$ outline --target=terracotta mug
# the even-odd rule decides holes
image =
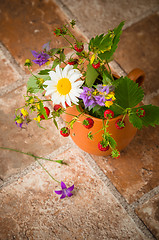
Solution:
[[[110,149],[106,151],[100,151],[98,148],[98,144],[102,139],[103,130],[99,132],[98,131],[103,128],[103,123],[102,119],[99,119],[86,114],[80,116],[73,126],[73,129],[70,130],[70,135],[72,139],[78,147],[87,152],[91,154],[102,156],[107,156],[111,154],[111,149]],[[122,129],[118,129],[115,127],[115,123],[117,120],[122,118],[122,115],[121,115],[117,117],[109,120],[109,125],[107,129],[107,130],[115,140],[117,143],[117,149],[120,151],[124,149],[132,140],[136,134],[137,130],[129,121],[129,119],[127,115],[124,120],[125,122],[125,127]],[[145,74],[142,70],[138,69],[133,69],[128,75],[129,79],[130,78],[141,86],[144,82]],[[74,118],[70,115],[76,116],[80,114],[75,105],[67,108],[66,113],[64,119],[68,122],[69,122]],[[92,128],[90,129],[85,128],[82,124],[83,120],[87,118],[88,116],[94,120],[94,124]],[[91,131],[92,134],[95,134],[93,140],[88,139],[88,133]]]

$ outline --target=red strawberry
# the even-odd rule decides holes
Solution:
[[[63,127],[62,129],[61,127],[60,134],[64,137],[68,137],[70,133],[70,131],[67,127]]]
[[[94,123],[93,119],[92,119],[88,117],[89,118],[86,118],[83,122],[83,126],[88,129],[89,129],[93,127]]]
[[[47,116],[49,116],[50,112],[49,108],[48,107],[44,107],[44,108],[46,112]],[[41,115],[40,117],[41,119],[45,119],[44,115]]]
[[[74,65],[78,63],[78,59],[73,59],[75,60],[69,60],[68,63],[70,65]]]
[[[101,151],[107,151],[109,149],[109,145],[106,146],[106,148],[101,140],[98,144],[98,149]]]
[[[139,110],[138,108],[136,112],[138,116],[139,118],[140,116],[140,118],[145,116],[145,110],[143,108],[139,108]]]
[[[104,114],[104,118],[109,119],[113,118],[114,116],[114,112],[111,110],[109,109],[105,111]]]
[[[54,106],[54,111],[58,111],[61,107],[62,109],[61,105],[57,104],[55,105]]]
[[[56,28],[58,29],[54,29],[53,34],[56,36],[60,36],[59,33],[62,34],[63,32],[61,28]]]
[[[125,123],[126,122],[122,121],[122,119],[118,119],[115,123],[116,128],[119,129],[123,129],[125,127]]]
[[[98,64],[92,64],[93,68],[98,69],[100,66],[100,62],[96,63]]]
[[[82,44],[79,49],[76,44],[74,47],[75,51],[80,52],[82,52],[84,48],[84,46]]]

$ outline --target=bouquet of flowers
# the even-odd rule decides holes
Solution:
[[[112,157],[116,158],[120,156],[117,143],[108,130],[110,120],[119,116],[123,116],[115,122],[116,129],[123,129],[125,126],[125,117],[128,116],[130,122],[135,128],[140,129],[144,126],[154,126],[159,123],[159,107],[151,105],[146,105],[138,106],[143,99],[144,95],[143,89],[138,84],[127,77],[120,77],[116,79],[112,73],[109,63],[113,59],[113,55],[117,47],[124,23],[123,21],[115,28],[109,31],[105,34],[98,35],[94,37],[86,44],[76,39],[70,30],[76,25],[73,19],[68,26],[66,25],[53,31],[55,37],[63,37],[69,43],[69,47],[51,48],[49,42],[45,44],[39,52],[31,51],[35,60],[26,59],[25,64],[32,74],[27,83],[27,92],[25,98],[25,105],[21,109],[17,109],[15,113],[15,123],[21,128],[32,121],[37,121],[38,126],[41,127],[41,121],[52,119],[58,129],[57,118],[65,113],[68,114],[67,109],[75,105],[79,114],[72,117],[71,121],[66,122],[65,126],[60,129],[60,134],[65,137],[69,136],[70,132],[74,125],[81,115],[85,116],[90,115],[90,117],[86,117],[81,123],[85,128],[90,129],[94,126],[94,122],[91,116],[103,120],[103,127],[99,131],[103,130],[102,138],[98,145],[99,151],[106,151],[110,148]],[[41,66],[45,64],[52,67],[38,71],[38,75],[34,75],[31,69],[32,62]],[[53,105],[53,111],[44,105],[46,101],[51,101]],[[67,48],[71,49],[72,55],[67,59],[65,53]],[[41,93],[48,98],[40,99],[36,93]],[[87,137],[92,140],[94,136],[90,130]],[[36,113],[36,117],[30,118],[30,112]]]

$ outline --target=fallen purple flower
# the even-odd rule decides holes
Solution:
[[[73,194],[70,192],[73,191],[74,187],[74,185],[70,186],[72,187],[67,188],[64,182],[61,182],[61,186],[62,190],[59,190],[55,191],[56,194],[61,195],[60,199],[62,199],[66,197],[66,196],[71,197]]]

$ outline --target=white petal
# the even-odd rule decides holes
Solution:
[[[51,79],[52,80],[57,79],[57,75],[55,71],[51,71],[50,70],[49,75]]]
[[[67,93],[66,98],[66,102],[70,107],[71,105],[71,103],[69,95]]]
[[[46,91],[45,96],[47,96],[53,93],[54,91],[54,90],[50,88],[50,89],[47,90],[46,88]]]
[[[55,68],[58,79],[61,79],[62,77],[62,70],[59,66],[58,64],[56,67],[57,68]]]
[[[66,108],[65,100],[65,96],[64,94],[61,98],[61,103],[64,108]]]
[[[48,80],[44,82],[44,85],[48,85],[48,87],[51,83],[52,85],[52,80]]]
[[[73,69],[73,66],[68,64],[69,65],[65,65],[67,66],[63,69],[62,74],[63,78],[64,78],[67,77],[65,78],[70,77],[68,75],[69,71]]]
[[[81,74],[79,70],[77,69],[73,69],[69,71],[68,74],[68,78],[70,78],[72,74],[77,73],[77,74]]]
[[[69,79],[71,81],[69,82],[74,82],[82,76],[82,74],[75,73],[71,75]]]
[[[77,87],[81,87],[83,83],[83,81],[79,81],[81,80],[75,82],[71,85]]]

